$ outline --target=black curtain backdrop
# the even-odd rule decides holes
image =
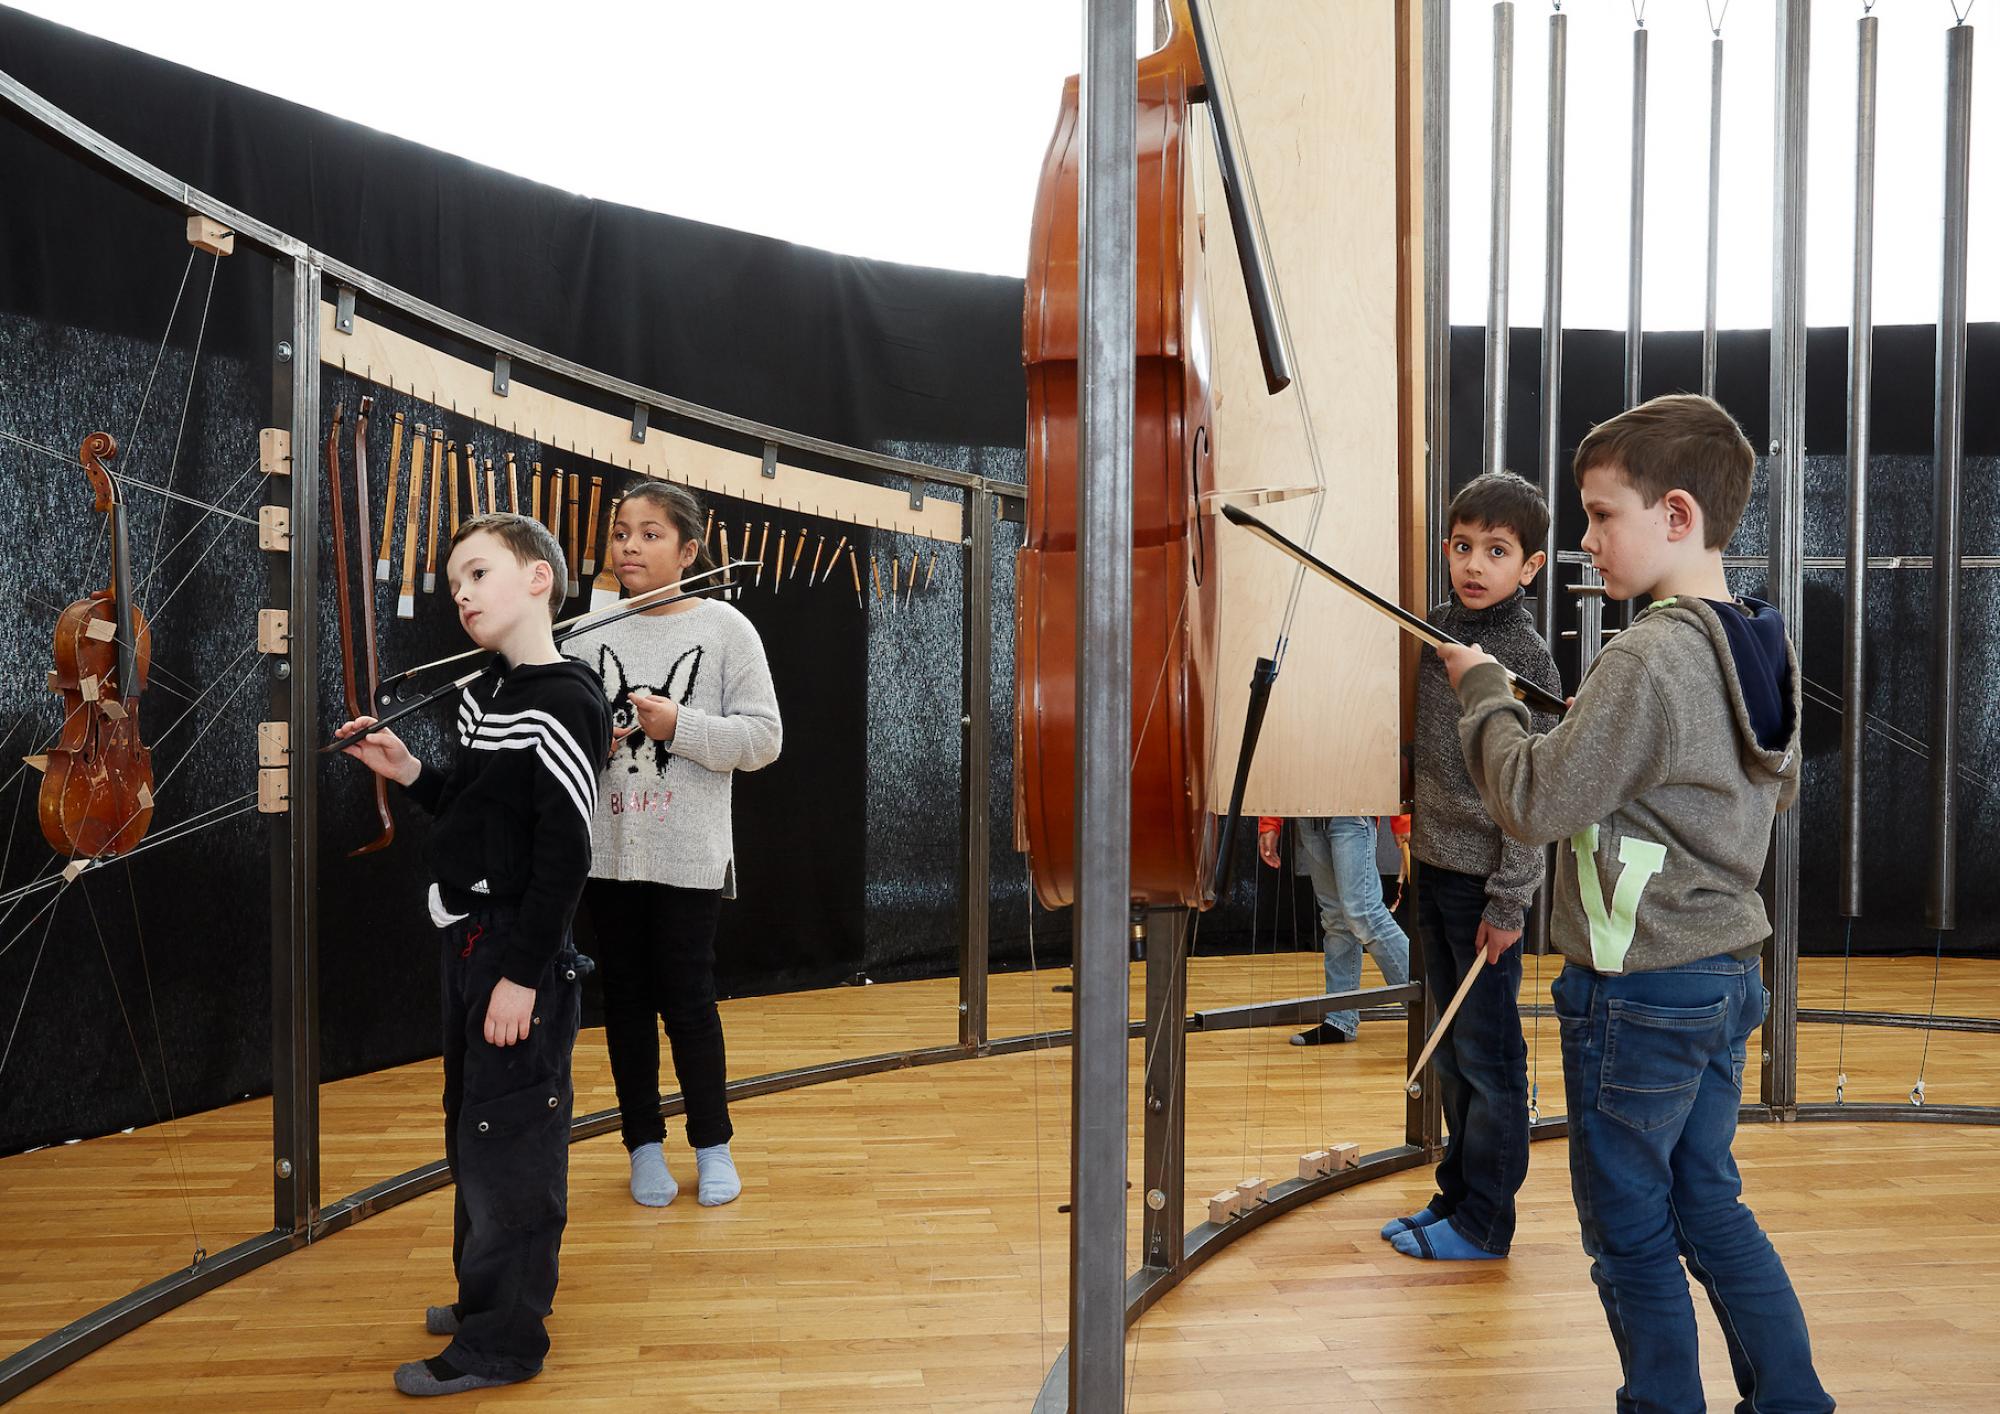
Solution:
[[[1852,929],[1856,953],[1930,953],[1939,940],[1922,922],[1930,859],[1930,766],[1897,736],[1930,737],[1933,573],[1908,568],[1870,572],[1867,621],[1868,711],[1873,719],[1865,760],[1864,912]],[[1946,952],[2000,953],[2000,875],[1980,867],[2000,835],[2000,714],[1992,688],[2000,679],[2000,570],[1961,571],[1961,752],[1958,929],[1943,938]],[[1845,590],[1844,569],[1807,571],[1800,650],[1810,693],[1804,709],[1801,947],[1808,954],[1840,954],[1848,945],[1847,920],[1837,913],[1840,718]],[[1935,327],[1891,326],[1876,329],[1868,535],[1870,555],[1931,555],[1933,548]],[[1847,517],[1845,329],[1816,329],[1809,333],[1806,370],[1807,439],[1805,549],[1808,557],[1844,557]],[[1622,408],[1624,336],[1617,331],[1570,330],[1565,335],[1561,474],[1551,549],[1577,550],[1584,524],[1568,461],[1590,426]],[[2000,555],[2000,402],[1978,394],[2000,377],[2000,325],[1982,323],[1969,331],[1963,515],[1965,555]],[[1768,334],[1734,330],[1719,337],[1717,397],[1737,418],[1761,456],[1751,502],[1729,553],[1763,554],[1767,538]],[[1483,403],[1483,330],[1455,327],[1451,346],[1451,470],[1454,489],[1479,473]],[[1510,333],[1508,467],[1538,480],[1540,332],[1518,328]],[[1700,334],[1673,332],[1644,336],[1644,395],[1700,389]],[[1766,596],[1763,570],[1731,570],[1737,592]],[[1556,645],[1566,683],[1576,682],[1576,643]],[[1560,630],[1577,628],[1571,596],[1565,593],[1557,615]],[[1577,569],[1560,565],[1560,585],[1579,582]]]
[[[0,8],[0,67],[79,119],[178,177],[414,294],[577,362],[719,409],[862,447],[906,450],[1018,481],[1024,416],[1018,281],[861,260],[562,193]],[[806,572],[739,601],[764,636],[788,729],[783,757],[735,787],[740,898],[725,909],[717,971],[726,995],[950,972],[956,967],[960,551],[942,547],[935,584],[898,619],[857,606],[846,580],[805,593]],[[201,353],[175,485],[204,499],[255,490],[237,480],[269,413],[271,264],[251,252],[190,262],[180,214],[78,158],[10,108],[0,118],[0,430],[58,449],[105,425],[125,439],[143,398],[148,411],[121,471],[164,482],[198,331]],[[28,1004],[0,1092],[0,1152],[161,1119],[168,1084],[180,1114],[269,1090],[267,823],[249,816],[121,867],[138,885],[136,906],[112,869],[76,885],[48,919],[47,946],[15,916],[0,937],[0,997]],[[388,851],[354,860],[346,852],[377,833],[369,780],[349,763],[329,762],[320,775],[321,1074],[329,1080],[436,1053],[436,981],[422,912],[424,817],[391,791],[398,838]],[[57,720],[41,685],[55,612],[85,589],[99,523],[59,462],[0,443],[0,505],[25,536],[14,572],[26,610],[0,639],[10,724],[43,737]],[[250,638],[266,565],[253,536],[207,526],[170,568],[193,571],[161,629],[159,664],[184,684],[218,675]],[[322,384],[322,436],[335,404],[375,395],[370,441],[374,527],[382,526],[392,414],[499,457],[603,475],[609,496],[624,476],[328,369]],[[166,798],[154,829],[254,785],[254,722],[264,715],[261,679],[239,694]],[[464,646],[443,595],[420,595],[413,620],[394,618],[395,585],[374,587],[384,665],[426,661]],[[863,565],[920,547],[846,526],[715,498],[734,541],[747,518],[798,535],[852,538]],[[343,716],[329,526],[321,517],[321,725]],[[30,791],[9,793],[14,841],[0,889],[24,883],[48,866]],[[187,531],[199,513],[134,507],[135,545]],[[998,953],[1027,926],[1019,880],[995,908]],[[1008,892],[1008,799],[995,799],[996,892]],[[995,643],[996,703],[1011,703],[1011,644]],[[408,732],[417,748],[444,753],[446,717]],[[200,727],[194,719],[155,759],[168,770]],[[169,715],[171,687],[156,675],[148,716]]]

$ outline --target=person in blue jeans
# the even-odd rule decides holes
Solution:
[[[1686,1414],[1705,1409],[1688,1273],[1704,1286],[1725,1337],[1739,1403],[1750,1414],[1822,1414],[1836,1407],[1816,1376],[1805,1314],[1777,1252],[1746,1205],[1732,1152],[1748,1042],[1768,1007],[1758,959],[1771,930],[1758,889],[1776,814],[1795,803],[1800,778],[1798,658],[1773,607],[1732,594],[1721,557],[1749,498],[1755,453],[1730,415],[1707,397],[1675,395],[1654,399],[1593,428],[1572,463],[1588,525],[1583,541],[1612,598],[1653,601],[1595,660],[1562,724],[1537,736],[1500,670],[1476,649],[1447,648],[1442,655],[1463,709],[1458,728],[1468,767],[1494,819],[1519,842],[1560,842],[1550,935],[1566,964],[1551,988],[1563,1049],[1572,1185],[1583,1243],[1623,1372],[1618,1410]]]
[[[1378,822],[1374,817],[1307,817],[1296,821],[1295,868],[1310,878],[1318,908],[1323,942],[1325,988],[1328,993],[1352,992],[1360,987],[1363,950],[1373,956],[1388,986],[1400,986],[1409,980],[1408,939],[1383,899],[1382,877],[1377,861]],[[1353,1042],[1358,1030],[1358,1011],[1350,1009],[1327,1012],[1321,1022],[1291,1038],[1294,1046]],[[1278,818],[1259,818],[1259,855],[1269,867],[1281,868]]]

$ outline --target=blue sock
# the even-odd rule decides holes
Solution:
[[[1411,1216],[1393,1219],[1380,1230],[1380,1235],[1384,1241],[1392,1241],[1398,1235],[1418,1227],[1425,1227],[1439,1222],[1444,1216],[1427,1206]]]
[[[1459,1234],[1450,1221],[1446,1220],[1403,1232],[1391,1238],[1391,1244],[1399,1253],[1422,1260],[1469,1261],[1500,1259],[1504,1254],[1488,1252],[1476,1246]]]

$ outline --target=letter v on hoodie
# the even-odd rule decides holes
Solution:
[[[1512,697],[1501,670],[1483,663],[1460,680],[1460,737],[1470,775],[1492,819],[1509,835],[1531,846],[1560,841],[1553,907],[1553,944],[1566,958],[1606,973],[1652,971],[1723,954],[1753,955],[1771,931],[1757,886],[1766,862],[1774,813],[1791,807],[1798,789],[1798,663],[1776,609],[1753,599],[1731,605],[1684,597],[1656,602],[1599,654],[1565,719],[1547,735],[1530,735],[1528,711]]]

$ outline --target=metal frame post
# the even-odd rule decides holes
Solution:
[[[1872,298],[1878,18],[1865,14],[1858,22],[1854,223],[1854,261],[1847,378],[1847,535],[1843,629],[1842,795],[1839,828],[1839,912],[1850,918],[1862,911],[1862,812],[1865,769],[1866,679],[1865,671],[1867,494],[1870,466],[1872,364],[1873,347]]]
[[[1132,455],[1136,335],[1136,16],[1130,0],[1087,0],[1079,105],[1083,138],[1079,209],[1079,493],[1075,951],[1069,1408],[1080,1411],[1115,1410],[1123,1406],[1124,1374],[1129,969],[1126,943],[1130,901]]]
[[[1491,192],[1487,320],[1485,334],[1485,391],[1481,470],[1483,474],[1506,469],[1506,429],[1509,364],[1509,287],[1514,39],[1514,8],[1511,0],[1498,0],[1493,9],[1493,69],[1491,114],[1490,187]],[[1441,518],[1439,528],[1450,529]]]
[[[1934,438],[1935,474],[1935,541],[1933,551],[1933,648],[1931,757],[1932,869],[1926,912],[1927,926],[1945,931],[1956,927],[1959,587],[1962,529],[1961,492],[1966,381],[1968,217],[1974,30],[1961,22],[1947,31],[1942,265],[1937,343]]]
[[[962,591],[962,680],[961,815],[962,873],[958,1019],[960,1045],[972,1049],[985,1043],[988,1034],[991,789],[991,635],[993,498],[985,492],[969,488],[965,494],[966,531]]]
[[[271,961],[274,1226],[283,1231],[310,1233],[320,1206],[319,1175],[316,798],[317,663],[319,342],[320,268],[303,254],[278,260],[274,270],[272,421],[292,434],[290,485],[267,481],[267,504],[286,504],[291,515],[291,551],[269,561],[269,605],[289,611],[290,638],[287,654],[270,656],[269,718],[289,725],[288,809],[271,817]]]
[[[1767,558],[1770,596],[1784,619],[1793,644],[1803,643],[1803,519],[1806,335],[1804,297],[1807,221],[1807,126],[1811,0],[1780,0],[1775,12],[1773,306],[1769,372],[1769,540]],[[1771,1010],[1766,1022],[1762,1095],[1775,1114],[1788,1118],[1796,1112],[1797,983],[1800,864],[1800,812],[1795,809],[1777,817],[1775,832],[1776,905],[1770,954]]]
[[[1556,515],[1562,454],[1561,411],[1563,353],[1562,296],[1563,292],[1566,138],[1566,15],[1557,10],[1550,15],[1547,88],[1544,300],[1540,373],[1540,484],[1550,515],[1547,556],[1537,603],[1537,627],[1552,651],[1558,640],[1556,603],[1561,590],[1556,548],[1561,543]],[[1551,893],[1556,872],[1554,846],[1544,849],[1544,882],[1533,898],[1529,941],[1535,950],[1546,952],[1550,946]]]

